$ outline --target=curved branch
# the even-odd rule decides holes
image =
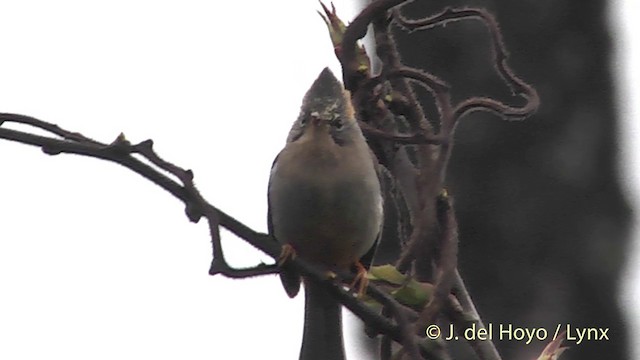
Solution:
[[[36,127],[71,141],[86,142],[98,145],[104,145],[79,133],[68,131],[59,127],[58,125],[45,122],[33,117],[19,114],[0,113],[0,126],[5,122],[10,122],[19,123]]]
[[[359,125],[362,131],[367,135],[387,140],[393,141],[400,144],[410,145],[427,144],[439,145],[449,140],[441,136],[431,137],[421,134],[404,135],[396,134],[392,134],[376,128],[364,122],[359,121]]]
[[[527,103],[522,107],[513,107],[491,98],[483,97],[473,97],[465,100],[459,103],[454,110],[454,118],[457,120],[468,114],[477,111],[483,111],[492,113],[506,120],[522,120],[535,113],[540,104],[538,96],[534,89],[534,91],[531,96],[527,96]]]
[[[439,113],[442,125],[441,136],[449,138],[451,127],[446,125],[451,123],[451,104],[450,89],[448,84],[436,76],[432,74],[408,67],[400,67],[398,68],[389,70],[385,76],[389,78],[400,77],[414,81],[423,87],[432,94],[436,102],[437,109]]]
[[[452,119],[454,124],[463,116],[474,111],[487,111],[492,112],[503,118],[514,120],[523,119],[534,113],[539,106],[540,101],[537,92],[533,87],[517,77],[507,62],[508,54],[497,22],[493,16],[484,9],[468,8],[455,9],[446,7],[441,13],[432,16],[416,20],[410,20],[401,15],[400,10],[394,10],[393,15],[398,25],[410,32],[418,30],[428,29],[440,25],[445,25],[450,22],[473,18],[481,20],[487,27],[491,37],[492,51],[495,69],[513,93],[524,98],[527,103],[522,107],[513,107],[493,99],[482,97],[473,97],[463,101],[455,106]]]

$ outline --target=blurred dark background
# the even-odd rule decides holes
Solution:
[[[523,122],[506,122],[490,114],[476,113],[466,117],[458,128],[447,181],[449,192],[454,196],[460,228],[460,269],[485,323],[504,324],[527,328],[544,327],[552,336],[558,323],[579,327],[609,328],[609,341],[586,341],[577,346],[574,342],[561,359],[629,359],[626,319],[617,303],[629,240],[630,208],[622,194],[619,177],[616,171],[619,120],[616,116],[611,68],[612,44],[611,26],[607,21],[607,1],[549,1],[541,0],[509,1],[415,1],[403,8],[403,15],[413,19],[437,13],[446,6],[469,6],[486,8],[494,14],[501,26],[506,45],[511,54],[509,63],[519,76],[537,88],[542,104],[537,114]],[[485,27],[479,20],[467,20],[411,34],[395,28],[396,38],[405,64],[433,72],[452,85],[454,98],[459,100],[473,95],[492,96],[505,101],[515,101],[492,67],[489,37]],[[496,341],[504,359],[535,359],[543,347],[540,342]],[[427,94],[417,90],[428,114],[434,112]]]

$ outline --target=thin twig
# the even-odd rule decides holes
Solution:
[[[81,134],[76,132],[71,132],[61,128],[57,125],[45,122],[33,117],[24,115],[7,113],[0,113],[0,126],[5,122],[10,122],[19,123],[36,127],[71,141],[92,143],[96,145],[106,145],[89,138],[88,138]]]
[[[220,261],[214,257],[210,266],[209,275],[213,276],[219,274],[229,278],[240,279],[259,276],[277,274],[280,272],[280,268],[276,265],[270,265],[262,263],[252,267],[242,268],[232,268],[225,262]]]
[[[448,139],[438,136],[428,137],[421,133],[417,133],[410,135],[393,134],[377,129],[370,125],[364,122],[359,122],[360,127],[364,134],[370,136],[395,142],[399,144],[403,144],[407,145],[410,144],[416,145],[421,144],[429,144],[438,145],[448,140]]]
[[[454,293],[459,302],[462,307],[462,312],[458,311],[449,312],[451,318],[455,320],[459,325],[455,328],[462,332],[472,324],[475,323],[478,329],[486,328],[481,318],[478,313],[461,276],[458,270],[456,268],[454,275]],[[501,357],[492,341],[471,341],[470,343],[481,360],[501,360]]]
[[[391,71],[403,67],[395,42],[389,31],[389,27],[390,23],[389,19],[380,17],[373,21],[373,27],[376,45],[376,52],[382,63],[381,76],[386,75]],[[391,82],[394,89],[408,102],[407,112],[407,119],[413,131],[423,133],[427,136],[433,134],[433,129],[431,125],[427,120],[421,105],[412,89],[405,79],[399,78]]]
[[[392,356],[392,344],[393,344],[390,338],[386,335],[381,337],[380,344],[380,354],[381,360],[391,360]]]
[[[384,306],[396,320],[396,322],[400,328],[403,340],[402,344],[406,352],[410,359],[418,360],[421,359],[420,350],[418,346],[416,337],[412,331],[413,327],[405,315],[404,309],[397,301],[387,294],[374,287],[368,290],[369,295]]]
[[[433,294],[430,301],[421,313],[417,323],[425,327],[435,322],[436,316],[441,310],[451,292],[457,267],[458,240],[457,223],[454,210],[449,197],[443,194],[438,198],[438,209],[441,226],[442,238],[439,263]]]

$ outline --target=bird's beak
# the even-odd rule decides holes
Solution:
[[[321,114],[317,112],[313,112],[312,114],[311,112],[311,124],[314,129],[318,130],[323,128],[327,126],[327,121],[322,118]]]
[[[323,122],[321,118],[316,116],[312,116],[311,120],[311,124],[315,127],[319,127],[322,123]]]
[[[318,116],[311,116],[309,125],[308,132],[311,138],[319,139],[328,136],[329,132],[329,127],[327,121],[322,119],[322,117]]]

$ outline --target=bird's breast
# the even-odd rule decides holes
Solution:
[[[324,164],[299,164],[307,170],[290,172],[278,170],[285,168],[291,170],[291,166],[277,166],[272,173],[270,203],[274,234],[280,242],[292,245],[298,255],[307,260],[331,268],[344,268],[356,261],[370,249],[377,237],[382,219],[380,187],[372,165],[370,170],[364,167],[365,171],[340,167],[340,161],[335,159]]]

